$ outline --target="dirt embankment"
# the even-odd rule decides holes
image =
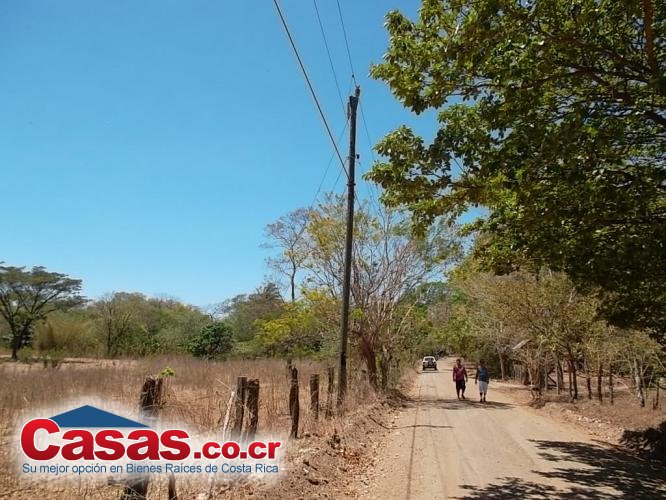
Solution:
[[[402,409],[407,406],[402,392],[396,392],[378,400],[365,407],[360,407],[348,413],[343,421],[327,435],[313,435],[307,434],[289,443],[287,455],[284,460],[279,479],[272,483],[248,483],[240,486],[234,493],[237,497],[306,499],[315,498],[366,498],[370,496],[371,483],[370,474],[377,462],[377,458],[388,439],[391,431],[391,423]],[[414,377],[409,375],[401,385],[400,391],[408,391],[414,381]]]
[[[256,496],[260,498],[290,498],[294,499],[327,498],[363,498],[363,490],[368,486],[368,479],[362,479],[365,472],[374,465],[374,456],[385,436],[386,430],[380,425],[391,410],[387,403],[378,403],[372,407],[350,415],[343,427],[326,436],[306,436],[291,442],[278,481],[271,484],[248,484],[241,486],[239,494]]]

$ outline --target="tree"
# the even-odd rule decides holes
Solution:
[[[281,315],[276,318],[256,321],[258,330],[255,339],[259,352],[271,355],[301,356],[306,355],[331,355],[337,349],[337,328],[339,324],[339,303],[323,290],[304,289],[300,298],[295,302],[285,304]]]
[[[36,326],[32,346],[40,351],[52,351],[62,353],[71,356],[97,356],[105,351],[96,330],[94,318],[89,309],[77,308],[66,311],[56,311],[49,314],[45,321],[41,322]]]
[[[217,321],[204,327],[197,336],[192,339],[189,345],[189,351],[193,356],[210,359],[222,356],[230,352],[233,347],[232,331],[226,323]]]
[[[658,345],[654,340],[650,338],[643,332],[635,331],[629,331],[621,338],[621,355],[623,360],[632,376],[635,392],[638,402],[641,407],[645,406],[646,393],[647,385],[645,381],[646,375],[649,370],[657,370],[657,373],[663,373],[664,370],[662,346]]]
[[[385,187],[384,200],[391,205],[408,207],[421,228],[441,216],[455,217],[476,204],[490,208],[490,216],[473,227],[485,234],[485,242],[476,249],[487,268],[507,273],[528,262],[534,272],[543,266],[567,272],[582,291],[603,290],[603,312],[615,325],[653,328],[658,333],[666,330],[666,283],[662,265],[666,236],[666,3],[649,0],[527,0],[424,0],[416,22],[393,10],[386,18],[391,42],[383,62],[371,68],[373,76],[386,82],[396,97],[415,113],[436,109],[440,127],[430,145],[406,126],[389,133],[376,148],[387,160],[375,165],[369,177]]]
[[[457,250],[457,242],[452,240],[446,226],[436,225],[420,238],[412,234],[408,222],[398,212],[387,210],[371,211],[365,203],[355,212],[351,290],[351,307],[350,336],[367,368],[368,377],[373,386],[378,387],[378,358],[386,381],[393,358],[392,354],[401,347],[395,338],[410,333],[404,330],[409,316],[419,310],[406,304],[405,299],[424,282],[438,276]],[[343,277],[344,250],[346,215],[345,200],[339,196],[328,196],[327,200],[311,211],[308,227],[302,237],[304,257],[301,264],[305,274],[304,286],[325,291],[336,301],[340,300]]]
[[[167,298],[151,298],[139,293],[115,292],[91,304],[88,309],[96,321],[98,333],[105,345],[107,356],[114,357],[120,355],[145,355],[161,353],[186,352],[191,338],[203,327],[210,322],[210,318],[195,307]]]
[[[266,227],[266,234],[270,242],[265,245],[269,248],[280,248],[280,254],[267,258],[268,265],[280,275],[288,279],[290,294],[292,304],[296,299],[296,277],[303,261],[304,254],[301,248],[303,234],[307,226],[309,218],[309,209],[300,208],[280,218]]]
[[[105,343],[107,357],[112,357],[117,356],[120,352],[122,344],[128,342],[130,334],[135,325],[133,325],[133,313],[126,300],[128,294],[122,294],[116,293],[109,296],[98,300],[95,305],[99,312]]]
[[[18,351],[23,347],[30,344],[35,327],[38,322],[46,318],[49,313],[58,310],[65,310],[82,304],[84,300],[80,294],[81,286],[81,280],[71,278],[64,274],[47,271],[44,267],[38,266],[28,270],[24,267],[0,266],[0,313],[9,326],[11,337],[12,359],[17,360]]]
[[[224,319],[231,329],[236,341],[243,342],[251,340],[257,331],[256,321],[261,320],[268,320],[278,318],[284,309],[284,301],[276,284],[268,283],[256,289],[255,293],[238,295],[220,304],[216,309],[216,314]]]

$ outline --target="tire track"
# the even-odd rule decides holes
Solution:
[[[412,433],[411,438],[411,446],[408,470],[407,488],[406,495],[406,499],[409,500],[411,497],[411,492],[413,471],[413,467],[415,447],[416,434],[418,417],[419,413],[419,406],[418,401],[421,401],[422,384],[419,384],[419,387],[417,397],[417,401],[414,418]]]
[[[440,482],[442,489],[443,498],[449,498],[447,483],[447,475],[445,471],[446,458],[441,455],[440,447],[434,444],[435,455],[437,463],[437,468]],[[446,416],[446,412],[438,409],[438,413],[442,413],[442,419],[444,422],[444,426],[450,426],[450,425]],[[435,401],[439,401],[440,399],[438,388],[439,384],[434,384],[435,394]],[[431,425],[430,429],[431,443],[436,443],[439,442],[433,438],[433,428]],[[435,409],[430,406],[429,413],[430,413]]]

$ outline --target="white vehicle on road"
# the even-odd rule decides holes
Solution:
[[[424,371],[429,368],[433,369],[437,372],[437,363],[435,357],[431,356],[427,356],[423,358],[422,363],[422,367],[423,371]]]

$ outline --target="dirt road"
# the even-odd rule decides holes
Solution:
[[[666,474],[663,468],[633,458],[616,449],[602,445],[581,431],[511,402],[505,387],[491,381],[487,404],[479,403],[475,385],[472,380],[467,384],[466,401],[457,401],[449,361],[441,359],[439,372],[419,373],[409,401],[393,422],[384,449],[373,470],[366,493],[369,498],[422,499],[468,498],[472,499],[601,498],[666,498]]]

